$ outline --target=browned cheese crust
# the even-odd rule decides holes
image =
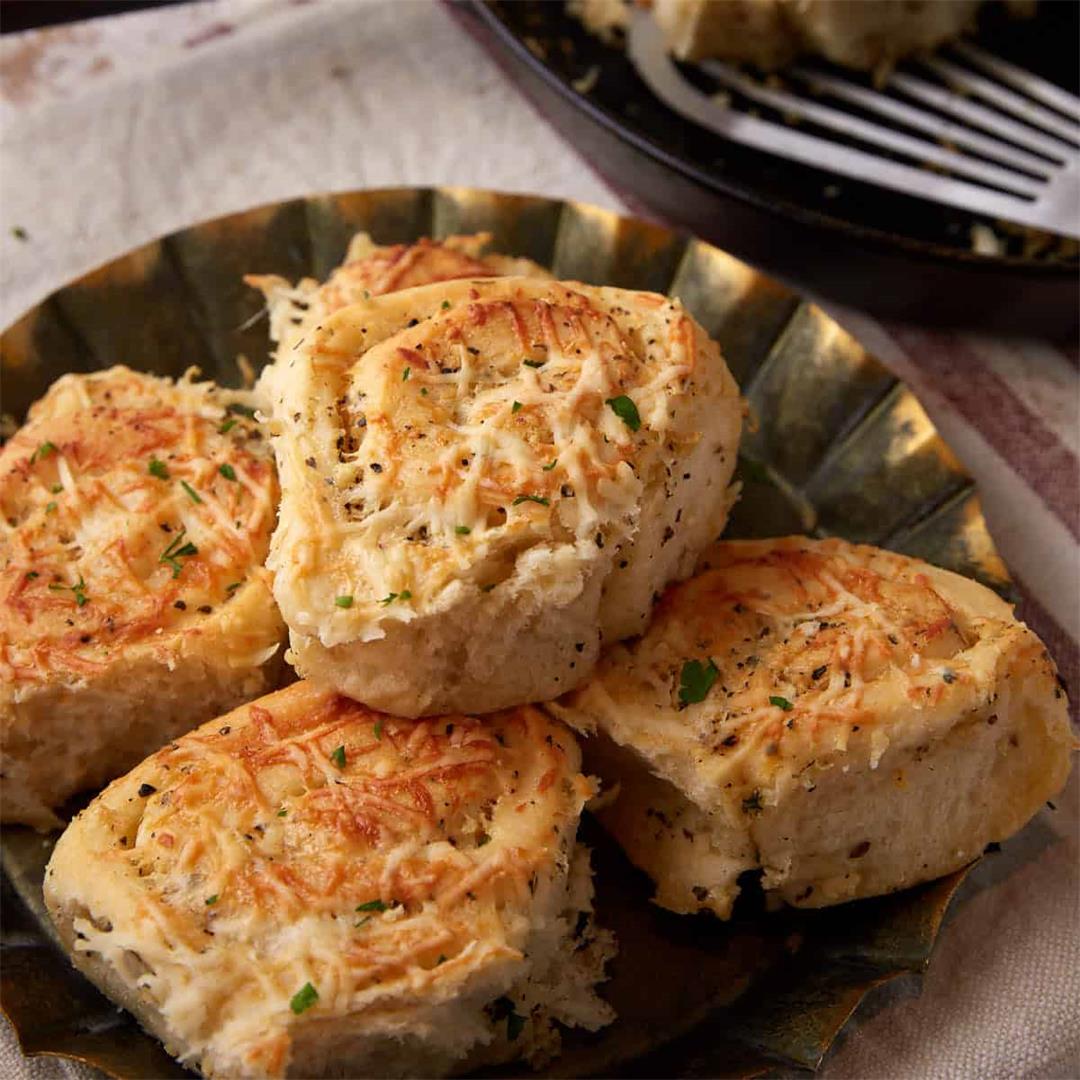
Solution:
[[[545,1057],[559,1045],[553,1021],[595,1027],[610,1020],[610,1010],[592,995],[608,945],[570,939],[591,899],[587,862],[574,854],[578,816],[593,787],[579,772],[580,755],[572,732],[535,709],[523,708],[480,721],[463,715],[416,722],[392,718],[302,682],[221,717],[162,749],[104,791],[61,836],[47,871],[44,897],[74,963],[161,1039],[172,1053],[211,1076],[431,1075],[448,1071],[468,1055]]]
[[[57,823],[53,811],[76,791],[111,779],[171,737],[273,686],[283,629],[263,566],[276,516],[278,489],[274,463],[245,397],[188,380],[172,381],[118,367],[92,374],[63,376],[31,410],[26,424],[0,451],[0,736],[3,746],[3,819],[47,827]]]
[[[630,855],[657,883],[657,902],[676,911],[707,909],[728,916],[742,871],[761,869],[764,886],[794,905],[820,906],[901,889],[959,868],[1022,827],[1066,782],[1073,743],[1064,695],[1044,646],[998,597],[981,585],[925,563],[869,547],[794,537],[777,540],[719,543],[707,552],[698,576],[668,591],[644,637],[608,651],[592,682],[552,708],[581,731],[595,732],[586,757],[608,784],[622,782],[619,796],[599,815]]]

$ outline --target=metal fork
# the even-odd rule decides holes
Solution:
[[[853,106],[882,118],[889,126],[757,80],[724,61],[706,60],[699,65],[716,83],[788,117],[844,137],[837,141],[726,107],[688,82],[668,56],[662,32],[648,13],[639,9],[632,15],[628,44],[629,57],[648,86],[664,103],[687,118],[733,141],[811,166],[993,218],[1080,238],[1080,99],[1025,70],[1001,60],[969,43],[954,44],[952,52],[969,66],[935,55],[918,61],[948,85],[900,72],[891,73],[883,86],[909,101],[800,65],[784,73],[808,88],[815,97]],[[869,147],[888,151],[891,157],[879,156]]]

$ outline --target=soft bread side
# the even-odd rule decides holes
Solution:
[[[727,520],[742,403],[717,347],[676,302],[654,294],[506,277],[405,290],[341,310],[290,355],[282,354],[266,380],[284,499],[269,561],[297,667],[304,676],[395,713],[413,716],[452,710],[484,711],[553,696],[582,681],[602,643],[642,631],[663,585],[690,573],[698,554]]]
[[[915,560],[862,546],[792,537],[775,541],[721,542],[705,553],[702,573],[667,593],[652,626],[640,640],[610,649],[591,683],[549,707],[557,716],[594,737],[586,742],[587,761],[621,796],[598,815],[631,856],[657,883],[657,902],[676,911],[710,910],[728,917],[741,871],[761,869],[764,887],[798,906],[819,906],[901,889],[955,870],[1019,829],[1066,783],[1073,743],[1065,699],[1044,646],[998,597],[979,584]]]
[[[3,759],[0,812],[4,820],[48,828],[59,824],[55,811],[76,792],[109,780],[176,735],[278,684],[284,631],[264,565],[277,510],[278,488],[272,455],[257,425],[249,396],[194,381],[191,374],[177,382],[117,367],[105,371],[63,377],[31,408],[26,425],[0,450],[0,500],[6,525],[0,540],[0,737]]]
[[[211,1076],[441,1075],[500,1054],[542,1060],[558,1048],[557,1022],[595,1027],[610,1021],[610,1011],[594,994],[611,939],[592,927],[588,856],[574,847],[578,816],[593,787],[578,771],[580,758],[572,733],[533,708],[477,720],[460,715],[416,723],[385,716],[301,682],[217,719],[163,749],[109,787],[76,818],[57,844],[44,880],[45,903],[75,964],[154,1033],[177,1058]]]

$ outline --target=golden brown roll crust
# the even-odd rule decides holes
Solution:
[[[607,946],[594,944],[587,960],[574,954],[570,941],[581,911],[591,910],[587,862],[570,872],[580,809],[593,788],[579,772],[580,755],[572,733],[537,710],[527,707],[479,721],[462,715],[417,722],[394,719],[302,682],[221,717],[164,748],[108,788],[76,818],[57,844],[45,878],[45,901],[74,962],[164,1041],[171,1052],[211,1076],[428,1075],[445,1072],[471,1052],[496,1057],[543,1054],[558,1044],[551,1020],[596,1027],[610,1020],[610,1010],[592,994]]]
[[[698,576],[668,591],[644,637],[608,651],[591,683],[551,707],[579,730],[600,733],[593,765],[608,782],[622,780],[622,793],[601,817],[637,863],[657,880],[658,902],[679,912],[707,908],[726,918],[737,891],[736,878],[742,870],[763,869],[765,887],[797,905],[818,906],[899,889],[956,869],[1020,828],[1066,781],[1073,742],[1065,701],[1050,659],[1038,638],[988,588],[928,564],[869,547],[792,537],[779,540],[719,543],[706,553]]]
[[[26,425],[0,450],[0,733],[3,748],[2,819],[47,827],[58,823],[53,811],[78,790],[109,780],[170,738],[272,685],[284,631],[263,566],[275,517],[278,489],[273,460],[244,396],[185,379],[177,383],[118,367],[95,374],[64,376],[31,408]]]
[[[425,237],[411,244],[377,245],[367,233],[361,232],[352,238],[343,264],[332,271],[324,283],[305,277],[294,286],[278,275],[247,274],[244,281],[264,293],[269,310],[270,336],[284,355],[291,345],[340,309],[373,297],[414,287],[456,279],[507,276],[550,278],[551,274],[530,260],[487,251],[492,237],[487,233],[448,237],[438,242]]]
[[[741,400],[718,348],[677,302],[655,294],[504,277],[411,289],[343,309],[277,363],[265,380],[283,489],[282,510],[271,553],[275,593],[291,632],[292,654],[301,674],[397,714],[418,715],[453,710],[484,711],[553,696],[588,675],[602,639],[619,639],[644,628],[657,590],[690,572],[699,552],[724,527],[741,421]]]

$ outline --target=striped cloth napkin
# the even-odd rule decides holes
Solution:
[[[261,203],[327,190],[414,184],[457,184],[574,198],[621,211],[624,202],[540,117],[441,5],[427,0],[219,0],[118,16],[0,39],[0,323],[5,324],[65,281],[164,232]],[[972,874],[952,910],[927,977],[897,981],[868,998],[822,1068],[827,1077],[1074,1077],[1080,1075],[1079,785],[1075,773],[1055,813],[1048,811]],[[1080,378],[1076,348],[885,323],[826,303],[829,312],[915,390],[944,437],[977,480],[991,530],[1024,595],[1020,613],[1051,647],[1075,703],[1080,694]],[[0,1075],[17,1079],[93,1075],[83,1065],[21,1056],[7,1022],[0,1021]]]

